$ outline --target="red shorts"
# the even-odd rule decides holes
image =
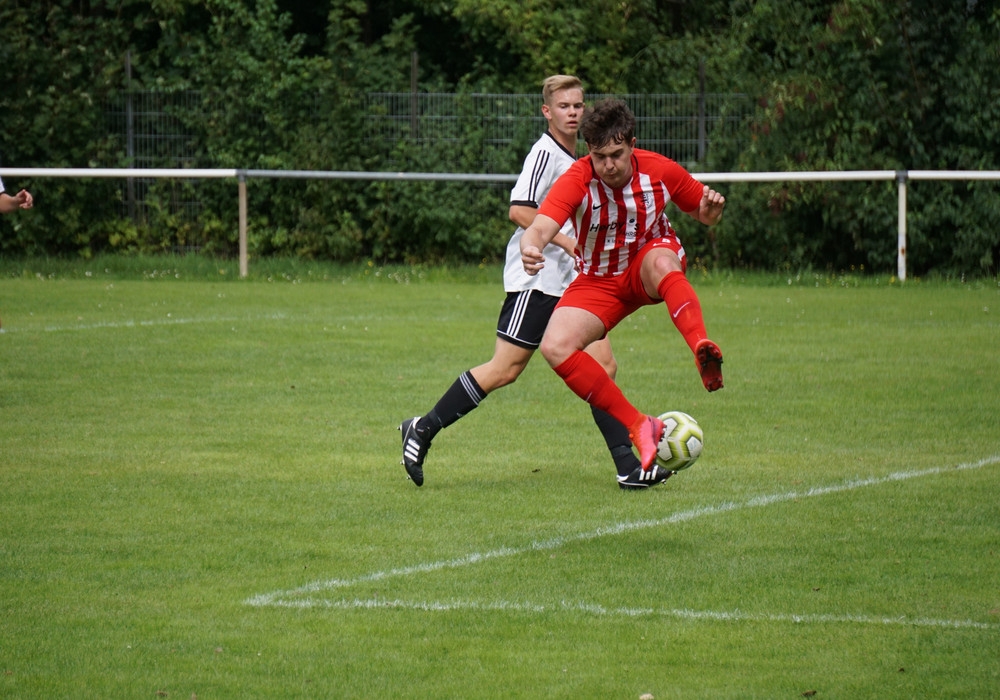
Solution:
[[[617,276],[599,277],[588,275],[578,275],[565,291],[556,308],[565,306],[584,309],[593,313],[601,319],[608,332],[625,318],[642,306],[657,304],[661,300],[651,298],[645,291],[641,278],[641,265],[646,254],[655,248],[666,248],[676,253],[681,261],[682,271],[686,271],[686,257],[678,237],[672,236],[653,240],[643,246],[623,273]]]

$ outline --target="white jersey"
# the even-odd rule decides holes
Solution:
[[[2,179],[0,179],[0,193],[3,193],[5,190],[2,181]]]
[[[576,160],[575,155],[570,153],[547,131],[535,143],[525,158],[522,170],[511,192],[510,201],[511,205],[529,206],[537,209],[554,183]],[[531,276],[525,272],[521,259],[520,242],[524,229],[518,226],[508,243],[503,277],[505,292],[516,292],[536,289],[546,294],[559,297],[576,275],[574,258],[554,243],[544,247],[545,266],[537,275]],[[575,239],[575,231],[570,220],[562,226],[561,233]]]

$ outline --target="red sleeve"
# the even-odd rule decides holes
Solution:
[[[564,173],[555,182],[539,207],[538,213],[543,214],[562,224],[571,218],[584,200],[587,190],[587,184],[593,175],[589,156],[578,160]]]
[[[657,169],[656,175],[666,185],[672,201],[683,211],[687,213],[693,212],[699,208],[703,194],[704,185],[693,177],[683,166],[668,158],[661,156],[653,159]]]

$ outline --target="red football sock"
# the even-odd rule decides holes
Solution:
[[[693,352],[698,342],[707,337],[702,311],[698,297],[683,272],[675,271],[667,274],[661,281],[657,290],[667,307],[673,322]]]
[[[572,391],[590,404],[604,411],[626,426],[632,426],[640,423],[646,418],[625,397],[600,364],[593,357],[582,351],[577,351],[554,369]]]

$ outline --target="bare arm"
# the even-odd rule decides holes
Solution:
[[[556,234],[550,242],[551,244],[556,245],[563,249],[568,255],[575,258],[575,254],[576,240],[564,234],[561,231]]]
[[[688,214],[701,223],[708,226],[712,226],[716,224],[721,220],[726,201],[724,196],[720,193],[705,185],[703,189],[703,195],[698,208]]]
[[[533,207],[522,205],[511,205],[509,211],[509,217],[512,222],[524,229],[528,229],[534,220],[537,213],[537,209]],[[560,232],[553,237],[551,243],[560,247],[570,256],[575,256],[575,239],[565,235]]]
[[[530,275],[537,274],[544,266],[544,257],[541,250],[554,239],[559,232],[561,227],[559,223],[544,214],[538,214],[522,236],[520,243],[522,263],[526,272]]]
[[[33,199],[31,194],[25,190],[21,190],[14,196],[7,195],[6,193],[0,193],[0,213],[9,213],[21,209],[30,209],[33,205]]]
[[[537,208],[535,207],[514,204],[509,207],[509,219],[515,224],[523,229],[527,229],[533,221],[537,212]]]

